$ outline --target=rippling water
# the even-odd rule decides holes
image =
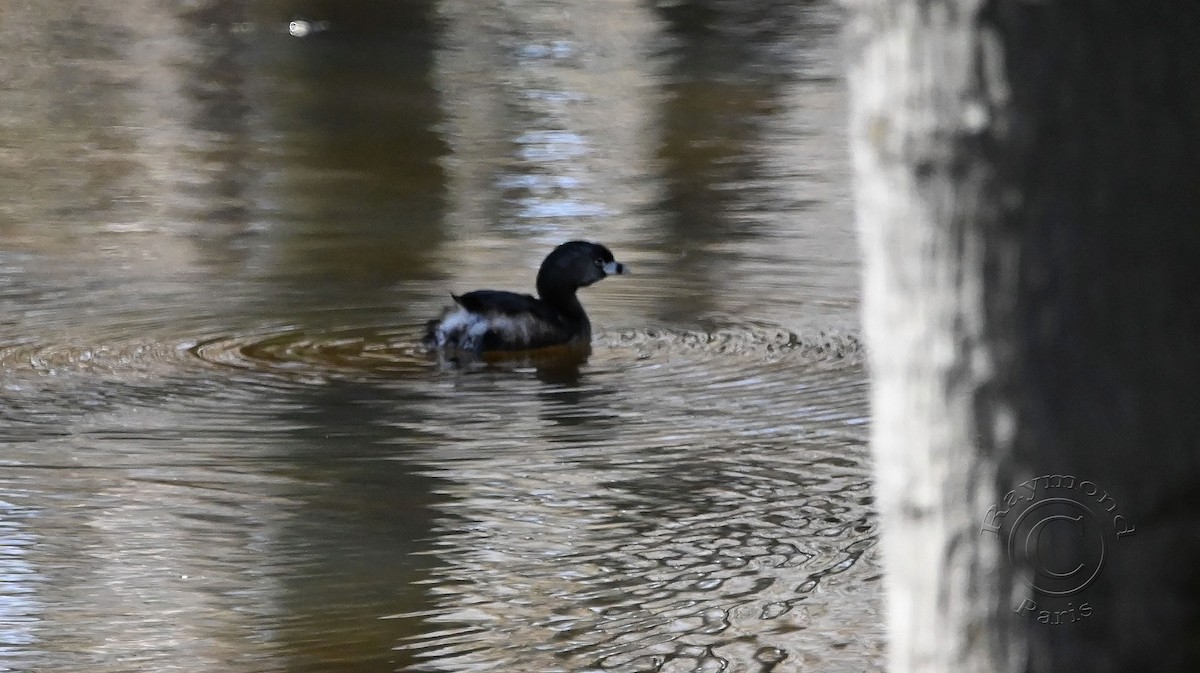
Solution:
[[[873,670],[882,667],[878,572],[866,450],[866,381],[858,337],[856,252],[850,220],[834,8],[816,3],[472,2],[336,3],[311,16],[284,2],[15,2],[0,13],[0,448],[0,670],[371,671],[405,670],[610,671]],[[483,287],[528,290],[542,255],[566,238],[601,240],[636,271],[583,292],[597,334],[586,362],[520,361],[461,367],[440,363],[418,347],[421,326],[456,292]]]

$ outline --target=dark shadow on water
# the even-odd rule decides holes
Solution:
[[[422,610],[430,605],[422,580],[428,574],[435,507],[444,500],[435,494],[440,480],[424,473],[413,461],[411,454],[422,438],[396,430],[393,421],[412,399],[369,385],[341,382],[294,393],[291,410],[274,419],[280,426],[297,428],[278,461],[292,471],[291,477],[312,487],[294,494],[297,510],[273,546],[287,573],[280,578],[287,621],[278,628],[279,646],[289,654],[289,671],[351,670],[356,671],[391,671],[409,665],[406,655],[392,650],[397,640],[418,633],[423,626],[414,618],[382,618]]]
[[[793,3],[753,3],[693,0],[660,6],[657,10],[666,23],[663,55],[670,64],[664,88],[666,95],[662,110],[662,137],[657,156],[664,165],[664,198],[658,205],[664,228],[661,244],[671,277],[687,280],[688,295],[663,306],[661,316],[666,321],[698,315],[715,308],[709,297],[736,292],[725,273],[738,259],[723,259],[708,248],[754,238],[764,233],[757,230],[753,214],[785,199],[778,192],[786,188],[771,171],[778,149],[764,130],[764,124],[785,110],[784,87],[796,78],[800,51],[795,47],[796,28],[804,23],[804,13]]]
[[[270,127],[278,131],[276,151],[286,163],[280,182],[272,187],[288,210],[270,215],[286,219],[276,273],[289,283],[350,282],[369,292],[398,281],[437,276],[431,262],[442,242],[446,195],[445,177],[441,162],[448,149],[437,129],[443,115],[437,91],[431,86],[433,55],[440,34],[433,15],[436,3],[422,1],[356,3],[321,2],[281,3],[265,25],[281,27],[296,16],[327,23],[328,30],[297,39],[278,29],[260,38],[264,43],[264,74],[277,82],[277,97],[260,101]]]

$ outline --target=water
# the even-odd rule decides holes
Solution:
[[[91,671],[635,671],[872,670],[881,668],[878,563],[867,466],[865,379],[857,326],[858,280],[851,222],[835,10],[827,4],[524,1],[484,6],[464,0],[365,3],[8,1],[0,12],[0,557],[0,670]],[[438,365],[417,346],[421,326],[456,292],[486,287],[529,291],[538,262],[554,244],[574,237],[602,241],[635,271],[583,291],[597,336],[586,363],[520,362],[462,369]],[[291,21],[309,21],[302,38],[288,33]]]

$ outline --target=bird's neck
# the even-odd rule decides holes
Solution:
[[[548,292],[539,288],[539,295],[543,301],[561,313],[570,320],[587,323],[588,319],[584,310],[574,290],[563,292]]]

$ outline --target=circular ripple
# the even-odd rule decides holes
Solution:
[[[349,329],[326,333],[312,333],[299,330],[289,330],[266,334],[210,338],[196,343],[186,349],[189,354],[207,363],[241,369],[280,374],[307,376],[394,376],[429,367],[432,361],[412,331],[380,329]]]
[[[20,342],[0,346],[0,372],[31,374],[43,379],[76,376],[98,376],[106,379],[127,381],[187,373],[198,368],[225,367],[300,380],[355,376],[395,376],[431,366],[431,361],[413,332],[400,329],[348,329],[329,332],[313,332],[290,328],[280,328],[249,333],[205,337],[182,341],[110,338],[101,343],[80,343],[73,341],[58,343]]]

